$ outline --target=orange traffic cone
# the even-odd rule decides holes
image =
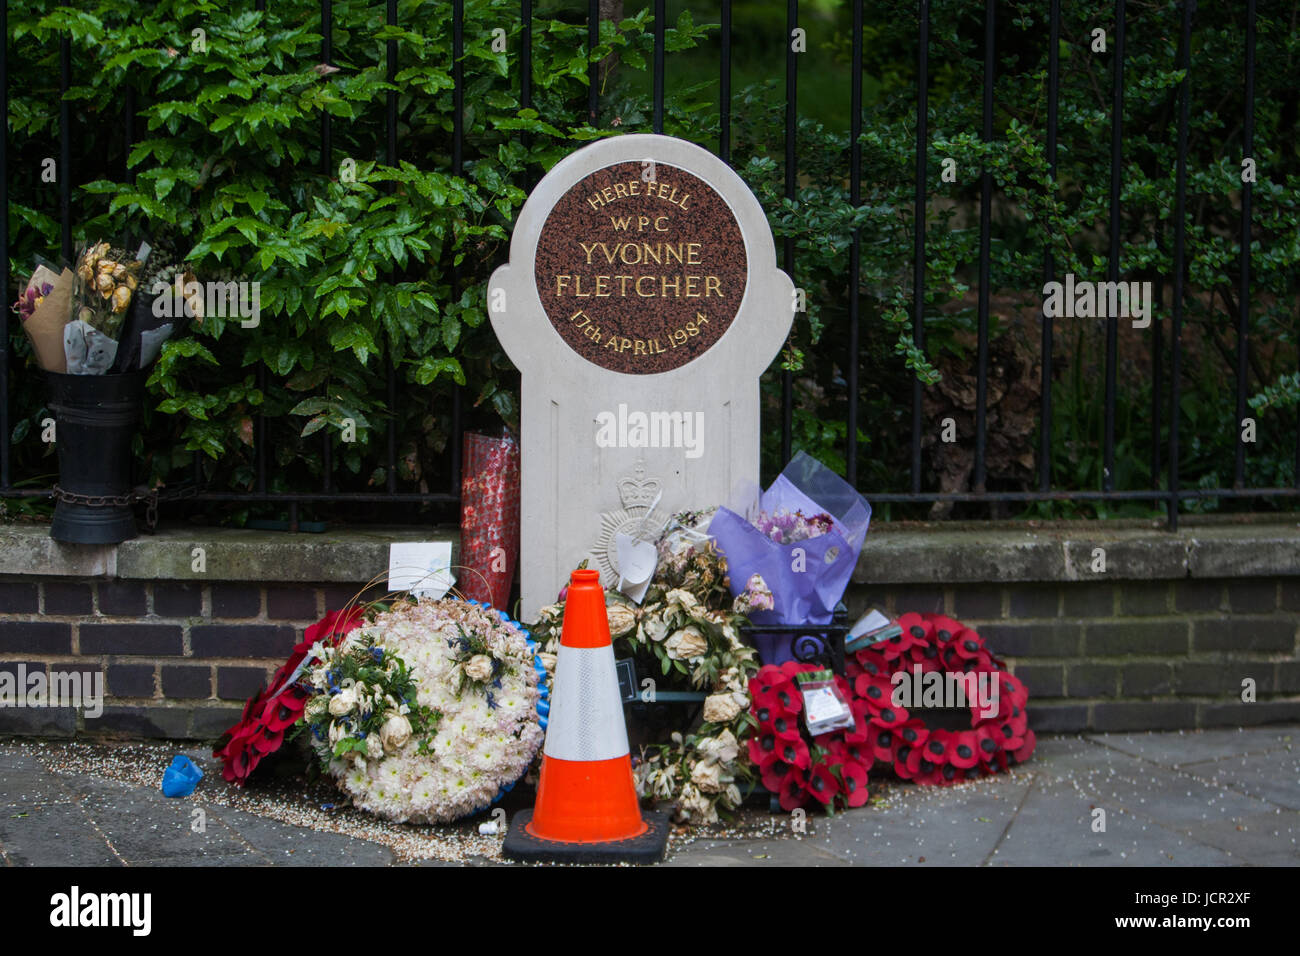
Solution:
[[[635,787],[603,591],[596,570],[579,569],[572,572],[551,696],[551,704],[535,809],[517,814],[502,849],[506,857],[523,860],[559,860],[575,862],[653,861],[662,857],[667,837],[666,820],[662,814],[641,814]]]

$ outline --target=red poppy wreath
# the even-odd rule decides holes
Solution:
[[[846,671],[858,699],[865,701],[869,714],[866,747],[877,760],[890,765],[899,777],[925,784],[947,785],[1004,770],[1011,764],[1025,761],[1032,755],[1037,740],[1027,721],[1027,689],[987,647],[976,631],[943,615],[907,613],[898,619],[902,634],[857,651],[847,660]],[[948,686],[960,685],[970,713],[970,729],[955,730],[929,726],[923,716],[925,709],[913,706],[911,712],[893,705],[895,688],[930,673],[943,675]]]
[[[811,737],[800,720],[804,701],[795,675],[818,669],[816,664],[765,665],[750,682],[751,712],[758,726],[748,743],[750,760],[758,767],[764,786],[777,795],[783,809],[788,811],[815,801],[828,810],[863,805],[868,798],[867,773],[877,761],[889,765],[899,777],[924,784],[947,785],[1007,769],[1010,764],[1030,758],[1036,739],[1027,725],[1027,689],[987,648],[977,632],[946,616],[909,613],[898,619],[903,634],[855,652],[846,663],[847,678],[835,676],[835,686],[853,714],[853,726]],[[920,715],[925,709],[896,706],[894,691],[904,680],[933,672],[951,676],[971,691],[965,698],[971,712],[971,729],[953,730],[929,726]]]

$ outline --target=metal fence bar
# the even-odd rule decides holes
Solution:
[[[396,423],[397,391],[396,373],[393,357],[392,335],[387,335],[384,366],[388,417],[385,432],[385,487],[388,494],[396,493]],[[397,166],[397,90],[388,90],[386,97],[385,123],[386,143],[385,162],[391,169]],[[391,84],[396,84],[398,56],[397,39],[389,39],[386,43],[386,81]],[[386,0],[386,26],[397,26],[397,0]],[[395,183],[389,182],[390,192],[395,190]]]
[[[321,110],[321,154],[322,174],[328,178],[332,171],[331,118],[327,110]],[[332,0],[321,0],[322,36],[322,64],[329,65],[332,58]]]
[[[720,33],[721,37],[719,99],[720,120],[719,143],[719,157],[730,165],[731,159],[731,22],[732,4],[731,0],[722,0]]]
[[[860,286],[861,230],[855,227],[852,234],[849,256],[849,345],[846,370],[847,406],[846,435],[846,481],[856,489],[857,481],[859,386],[860,344]],[[862,70],[863,0],[853,0],[853,29],[851,53],[850,162],[850,203],[855,209],[861,205]]]
[[[255,432],[254,436],[255,450],[255,486],[258,493],[266,493],[267,467],[266,453],[267,449],[265,413],[259,411],[255,418]],[[263,401],[260,407],[264,407],[267,387],[266,367],[264,363],[259,362],[256,371],[256,387],[263,396]]]
[[[11,485],[9,382],[10,348],[9,310],[4,302],[0,302],[0,491],[8,490]],[[8,122],[0,132],[0,223],[0,280],[4,281],[1,287],[7,297],[10,278],[8,212]],[[7,4],[0,4],[0,75],[0,112],[7,117],[8,109]]]
[[[1185,218],[1187,183],[1187,141],[1188,137],[1191,63],[1191,19],[1196,7],[1196,0],[1184,0],[1180,42],[1180,66],[1184,75],[1180,84],[1175,183],[1174,234],[1170,387],[1171,395],[1167,493],[1168,530],[1176,531],[1178,527],[1180,494],[1179,485],[1179,443],[1182,329],[1185,269]]]
[[[1151,312],[1153,341],[1151,351],[1152,396],[1151,409],[1152,413],[1151,432],[1151,485],[1153,489],[1160,487],[1161,457],[1161,400],[1163,393],[1163,340],[1161,316],[1163,304],[1164,283],[1162,276],[1156,276],[1153,285],[1153,300],[1151,304]],[[1163,251],[1163,241],[1157,240],[1157,247]]]
[[[74,266],[71,213],[71,160],[70,105],[67,99],[71,74],[71,49],[70,38],[66,35],[60,38],[60,93],[59,116],[60,156],[57,172],[59,187],[59,203],[61,226],[61,247],[63,258],[67,264]]]
[[[664,129],[665,37],[665,0],[655,0],[654,17],[653,91],[654,106],[653,113],[653,131],[658,134],[662,134]]]
[[[1243,437],[1244,420],[1247,416],[1248,358],[1249,343],[1252,213],[1252,182],[1244,181],[1241,188],[1241,241],[1236,352],[1236,398],[1234,488],[1244,486],[1244,478],[1246,443]],[[1247,0],[1245,54],[1245,114],[1243,120],[1243,158],[1252,158],[1254,153],[1253,143],[1255,102],[1256,0]]]
[[[1040,421],[1040,439],[1038,463],[1038,482],[1040,491],[1047,492],[1051,486],[1053,354],[1053,317],[1044,309],[1041,313]],[[1048,80],[1047,103],[1046,155],[1052,190],[1056,188],[1057,144],[1059,101],[1059,59],[1061,12],[1060,0],[1052,0],[1049,16]],[[1044,252],[1044,283],[1054,281],[1055,259],[1053,249],[1048,245]]]
[[[332,132],[329,111],[321,110],[321,157],[322,175],[329,179],[333,173],[332,154]],[[328,493],[332,490],[332,473],[333,463],[332,446],[330,429],[321,429],[321,486],[323,492]],[[332,0],[321,0],[322,34],[322,64],[329,65],[332,58]]]
[[[588,82],[589,86],[588,95],[588,120],[591,126],[597,125],[598,111],[598,85],[599,63],[590,57],[599,41],[599,7],[598,0],[589,0],[588,7]]]
[[[1122,218],[1121,210],[1124,82],[1123,72],[1126,0],[1116,0],[1115,29],[1112,74],[1111,169],[1110,187],[1108,281],[1117,282],[1119,277]],[[1109,491],[1114,489],[1115,416],[1117,399],[1117,343],[1118,317],[1112,311],[1106,320],[1105,371],[1103,489]]]
[[[522,108],[531,108],[532,100],[532,0],[521,0],[521,32],[520,55],[520,100]]]
[[[919,35],[917,69],[917,85],[914,223],[913,326],[913,343],[918,348],[923,348],[925,339],[924,318],[925,245],[926,229],[926,205],[928,146],[928,78],[929,0],[919,0]],[[919,494],[921,485],[921,451],[922,385],[918,378],[912,378],[911,491]]]
[[[1111,170],[1110,191],[1108,280],[1116,283],[1119,279],[1121,234],[1122,230],[1121,201],[1123,145],[1122,139],[1124,87],[1125,0],[1116,0],[1116,17],[1112,75]],[[1106,322],[1105,401],[1103,448],[1103,490],[1110,491],[1114,489],[1115,445],[1115,430],[1118,316],[1111,310]]]
[[[986,483],[987,401],[989,345],[989,309],[991,250],[991,219],[992,173],[985,162],[981,173],[978,320],[975,456],[973,479],[975,491],[984,491]],[[985,144],[991,144],[993,137],[993,106],[995,71],[996,0],[986,0],[985,23],[985,51],[983,83],[983,120],[982,139]]]
[[[463,175],[464,103],[464,79],[463,70],[464,48],[464,0],[455,0],[453,7],[453,134],[452,175],[459,178]],[[452,405],[450,435],[450,495],[458,499],[461,485],[462,457],[462,386],[452,383]],[[461,293],[460,270],[453,257],[451,272],[451,300],[459,303]]]
[[[797,176],[796,142],[797,134],[797,54],[794,50],[794,32],[798,27],[798,0],[787,0],[787,15],[785,40],[786,50],[785,153],[785,199],[792,201],[796,198]],[[781,462],[783,466],[792,458],[793,416],[793,373],[787,369],[782,371],[782,407]],[[794,281],[795,239],[789,235],[783,238],[783,268]]]

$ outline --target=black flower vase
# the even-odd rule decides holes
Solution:
[[[147,371],[137,371],[122,374],[80,375],[46,372],[50,387],[50,408],[55,417],[60,489],[73,499],[58,496],[50,536],[59,541],[83,544],[115,544],[138,536],[131,505],[77,500],[81,498],[120,498],[132,492],[132,442],[141,414]]]

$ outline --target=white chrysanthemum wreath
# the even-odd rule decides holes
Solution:
[[[322,765],[359,808],[396,822],[445,823],[482,811],[520,779],[529,768],[543,740],[544,722],[537,707],[545,692],[538,687],[539,665],[529,633],[500,612],[477,602],[448,598],[437,600],[401,600],[373,615],[334,646],[318,643],[304,677],[314,696],[306,702],[304,721]]]

